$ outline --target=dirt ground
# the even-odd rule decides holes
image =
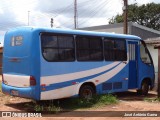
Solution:
[[[98,108],[84,110],[86,111],[81,113],[83,113],[84,114],[79,114],[80,112],[75,112],[73,111],[62,113],[57,117],[51,117],[33,118],[22,118],[18,117],[12,118],[4,117],[0,117],[0,120],[19,120],[23,119],[28,120],[26,119],[34,120],[38,120],[36,119],[43,120],[51,120],[55,119],[60,120],[89,120],[87,119],[94,120],[100,120],[100,119],[104,120],[108,119],[106,120],[138,120],[160,120],[160,117],[123,117],[125,116],[117,117],[117,116],[120,112],[118,111],[122,111],[126,112],[130,111],[134,111],[133,113],[137,111],[142,111],[142,114],[144,111],[148,112],[155,111],[159,111],[160,113],[160,102],[150,102],[144,101],[145,96],[138,96],[136,93],[136,91],[131,91],[127,92],[117,93],[115,94],[119,100],[119,103],[114,105],[108,105]],[[3,94],[0,91],[0,111],[21,111],[25,109],[23,107],[22,109],[23,104],[30,103],[31,101],[32,100],[21,98],[8,96]],[[153,91],[152,92],[151,91],[147,97],[148,98],[155,98],[157,93]],[[67,116],[71,114],[78,114],[78,116],[79,117],[69,117]],[[115,117],[111,117],[105,116],[105,112],[112,116],[116,116]],[[98,117],[96,117],[95,112],[96,111],[100,112],[99,113]],[[88,111],[92,111],[93,112],[88,112]]]

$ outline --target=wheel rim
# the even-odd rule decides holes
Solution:
[[[147,83],[144,83],[142,86],[142,90],[145,94],[147,92],[149,88],[147,87],[149,87]]]
[[[83,98],[88,99],[92,97],[92,91],[89,89],[85,89],[82,94]]]

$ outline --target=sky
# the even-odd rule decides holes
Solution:
[[[54,19],[53,26],[55,27],[62,28],[66,28],[73,29],[74,27],[74,0],[0,0],[0,41],[2,45],[3,43],[4,36],[6,32],[7,31],[15,27],[24,26],[30,26],[45,27],[49,27],[51,26],[50,22],[52,17]],[[93,26],[104,25],[108,24],[109,19],[113,18],[112,17],[122,13],[123,1],[124,0],[77,0],[78,25],[79,28]],[[128,0],[128,4],[138,3],[138,5],[145,4],[153,2],[158,3],[160,3],[160,0]]]

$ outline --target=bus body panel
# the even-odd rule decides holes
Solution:
[[[148,79],[152,80],[149,82],[151,82],[150,85],[150,89],[154,89],[153,88],[155,84],[155,73],[154,64],[151,56],[148,50],[149,49],[145,49],[148,51],[148,57],[150,57],[150,61],[151,59],[150,63],[145,63],[143,62],[141,57],[139,56],[141,56],[140,53],[141,55],[140,50],[140,45],[139,43],[138,52],[138,71],[137,69],[138,73],[138,81],[137,88],[140,89],[141,87],[141,83],[142,85],[143,80]],[[142,54],[144,54],[143,52]]]
[[[30,86],[30,76],[25,75],[27,76],[22,75],[24,76],[20,75],[7,74],[3,74],[3,78],[5,78],[5,81],[7,85],[18,87],[26,87]]]
[[[141,88],[141,84],[144,79],[151,79],[151,87],[150,85],[151,89],[155,86],[154,85],[155,79],[154,81],[155,77],[154,66],[150,65],[148,65],[144,64],[140,59],[139,63],[140,61],[139,65],[140,64],[138,72],[139,72],[138,84],[138,88]]]
[[[4,93],[22,97],[30,98],[34,99],[39,100],[40,96],[39,87],[39,62],[38,62],[40,57],[39,56],[39,43],[36,33],[33,34],[34,30],[33,32],[32,28],[24,28],[20,29],[16,28],[18,29],[14,29],[6,33],[5,38],[4,44],[3,61],[3,77],[4,81],[2,84],[2,90]],[[36,84],[35,86],[30,86],[30,77],[34,77]],[[39,38],[39,33],[38,36]]]
[[[140,38],[135,36],[127,35],[123,35],[104,33],[92,32],[69,30],[52,29],[40,28],[23,27],[10,31],[6,34],[4,46],[3,65],[3,70],[4,80],[2,84],[2,91],[6,94],[14,95],[16,96],[30,98],[37,100],[43,100],[58,99],[62,98],[78,96],[81,85],[89,82],[94,84],[96,88],[96,92],[99,94],[126,91],[131,88],[133,89],[137,89],[141,87],[141,82],[146,78],[150,78],[152,81],[151,87],[154,85],[154,66],[152,65],[148,66],[141,61],[139,51],[139,46]],[[90,61],[77,61],[77,60],[70,62],[49,62],[45,60],[42,54],[41,33],[67,34],[76,36],[77,35],[82,35],[103,37],[114,38],[118,39],[118,38],[126,40],[127,61]],[[133,75],[131,71],[133,67],[130,63],[131,63],[128,41],[138,42],[136,44],[138,52],[137,53],[137,59],[136,64],[134,63],[137,72],[136,81],[131,80]],[[23,42],[12,43],[12,36],[23,36]],[[36,86],[30,86],[30,80],[32,75],[36,81]],[[137,82],[134,86],[130,86],[133,82]],[[16,44],[19,46],[11,46]],[[20,38],[16,38],[19,40]]]
[[[3,93],[9,95],[23,97],[25,98],[29,98],[33,99],[38,100],[37,95],[36,93],[35,95],[36,88],[34,87],[27,87],[23,88],[19,87],[8,86],[8,85],[2,83],[2,89]]]
[[[128,89],[127,86],[128,82],[125,80],[128,79],[128,75],[127,71],[128,65],[124,63],[120,62],[112,62],[108,63],[104,62],[103,64],[101,63],[94,63],[96,62],[90,63],[84,63],[78,62],[74,64],[72,64],[72,70],[75,72],[63,73],[63,71],[58,75],[46,76],[42,76],[41,79],[41,84],[45,84],[44,89],[45,87],[45,91],[41,91],[41,100],[48,99],[48,97],[57,99],[58,98],[69,97],[77,95],[79,91],[74,91],[73,88],[74,90],[77,86],[77,84],[81,84],[87,82],[91,82],[95,84],[97,86],[101,85],[101,89],[97,90],[101,93],[100,94],[109,92],[120,91],[124,91]],[[107,83],[105,82],[115,83],[119,83],[124,85],[126,86],[118,86],[121,88],[116,87],[112,90],[107,90],[107,88],[102,87],[102,82],[104,86]],[[41,67],[42,68],[44,68],[44,69],[40,69],[43,71],[43,70],[47,71],[45,68],[49,68],[53,71],[52,75],[56,69],[53,69],[55,67],[49,65],[48,63],[43,63]],[[76,72],[80,66],[86,66],[84,65],[88,65],[96,68],[94,68],[87,70],[81,70]],[[71,67],[68,65],[66,65],[70,63],[65,63],[66,68],[65,66],[66,72]],[[59,68],[59,69],[63,69],[64,67],[60,65],[62,63],[56,63]],[[103,66],[100,67],[97,67],[98,64]],[[123,82],[127,84],[125,84],[121,83]],[[61,93],[60,94],[56,94],[57,93]],[[56,93],[55,94],[51,94],[54,93]]]
[[[129,57],[128,55],[129,63],[129,80],[128,87],[129,89],[133,89],[139,87],[137,86],[138,84],[138,57],[139,59],[138,50],[138,41],[129,40],[128,43],[128,47]]]

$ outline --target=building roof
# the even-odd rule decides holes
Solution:
[[[160,37],[155,37],[157,38],[149,38],[145,40],[145,43],[148,44],[160,44]]]
[[[145,40],[145,43],[148,44],[153,45],[155,49],[160,48],[160,37],[155,37],[157,38],[149,38]]]
[[[117,23],[115,24],[102,25],[96,26],[86,27],[82,28],[78,28],[78,29],[83,30],[92,30],[90,31],[96,30],[107,29],[114,28],[123,27],[123,23]],[[129,22],[129,24],[130,24],[130,23]]]
[[[114,28],[123,27],[123,23],[116,23],[114,24],[102,25],[98,26],[94,26],[88,27],[80,28],[78,29],[87,30],[94,30],[107,29]],[[140,25],[136,23],[130,22],[128,22],[128,27],[134,26],[138,28],[152,32],[160,35],[160,31],[155,30],[144,26]]]
[[[155,30],[141,25],[131,22],[128,22],[128,30],[129,32],[127,33],[141,37],[143,39],[151,38],[156,37],[160,37],[160,31]],[[97,31],[102,31],[102,30],[106,32],[112,32],[110,31],[117,33],[123,33],[123,23],[118,23],[114,24],[105,25],[95,26],[82,28],[78,28],[82,30]]]
[[[160,31],[155,30],[151,28],[146,27],[135,23],[131,23],[133,24],[131,25],[141,29],[148,31],[153,33],[158,34],[160,35]]]

